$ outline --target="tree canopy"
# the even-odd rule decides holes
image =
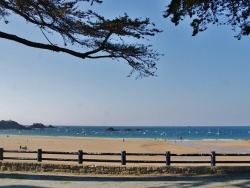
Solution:
[[[193,36],[200,32],[205,31],[208,27],[209,24],[222,25],[230,25],[233,31],[237,33],[235,36],[237,39],[241,39],[242,36],[246,36],[250,34],[250,0],[172,0],[164,13],[164,17],[170,17],[172,22],[177,26],[181,21],[187,17],[191,17],[191,26],[193,29]]]
[[[106,58],[124,62],[131,66],[132,70],[130,75],[134,72],[138,72],[138,77],[155,76],[156,63],[161,55],[153,49],[152,45],[146,45],[143,41],[156,34],[161,32],[148,18],[142,19],[137,18],[133,19],[127,14],[122,15],[112,19],[108,19],[92,10],[83,10],[86,2],[93,5],[102,3],[102,0],[6,0],[0,0],[0,22],[7,24],[11,24],[10,15],[17,15],[29,23],[37,26],[46,39],[44,43],[36,41],[32,41],[21,37],[17,34],[11,34],[0,30],[0,38],[11,40],[31,47],[50,50],[57,52],[63,52],[82,59],[104,59]],[[187,17],[190,17],[193,30],[193,37],[200,32],[207,30],[210,24],[221,25],[229,25],[236,34],[235,37],[239,39],[250,34],[250,0],[171,0],[164,12],[163,17],[169,18],[176,26]],[[57,32],[61,37],[64,45],[60,45],[59,41],[55,42],[49,35]]]
[[[43,43],[26,39],[21,37],[16,34],[10,34],[0,30],[0,38],[2,38],[17,42],[31,47],[50,50],[56,52],[62,52],[84,59],[94,59],[107,58],[124,62],[133,68],[130,75],[134,72],[138,72],[138,77],[155,76],[156,64],[161,54],[152,49],[152,45],[145,45],[144,43],[132,42],[130,41],[139,40],[147,40],[147,37],[153,36],[161,31],[156,28],[154,24],[150,22],[149,18],[141,19],[136,18],[134,19],[130,18],[127,14],[112,19],[108,19],[91,10],[83,10],[79,8],[79,5],[84,6],[84,3],[91,3],[92,6],[96,3],[102,3],[102,0],[14,0],[0,0],[0,20],[7,24],[11,24],[8,18],[12,15],[17,15],[24,19],[29,23],[38,26],[40,30],[46,39],[46,43]],[[60,35],[64,44],[60,46],[59,43],[54,43],[48,35],[53,33],[56,33]],[[74,50],[73,46],[80,47],[76,50]],[[131,38],[134,40],[127,40]]]

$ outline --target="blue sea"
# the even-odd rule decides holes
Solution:
[[[237,140],[250,139],[250,126],[177,126],[155,127],[157,126],[145,127],[141,126],[135,127],[113,127],[117,131],[106,131],[110,127],[98,126],[55,126],[55,128],[36,129],[30,130],[0,130],[0,134],[9,135],[21,135],[44,136],[55,136],[78,137],[85,137],[108,138],[122,138],[145,139],[159,139],[174,140],[178,139],[189,140]]]

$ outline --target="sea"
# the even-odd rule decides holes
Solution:
[[[129,138],[134,139],[150,139],[171,140],[175,140],[179,139],[186,140],[241,140],[250,139],[250,126],[164,126],[140,126],[136,127],[126,126],[120,127],[116,126],[112,127],[104,126],[54,126],[55,128],[34,129],[30,130],[0,130],[0,134],[5,135],[17,135],[46,136],[69,137],[83,137],[106,138],[120,138],[125,139]],[[113,131],[109,131],[108,128],[113,128]]]

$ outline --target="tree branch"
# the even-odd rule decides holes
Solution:
[[[15,35],[13,35],[6,33],[0,31],[0,38],[2,38],[17,42],[25,45],[28,46],[36,48],[45,49],[50,50],[56,52],[63,52],[74,56],[79,58],[83,58],[83,59],[87,57],[85,53],[82,53],[78,52],[65,48],[59,47],[55,45],[52,45],[40,43],[30,41],[19,37]]]
[[[19,16],[26,21],[39,27],[42,33],[48,42],[44,43],[25,39],[20,37],[15,33],[7,33],[0,31],[0,38],[6,39],[17,42],[24,45],[40,49],[44,49],[56,52],[63,52],[82,59],[87,58],[91,59],[106,58],[121,60],[128,64],[134,71],[138,72],[140,77],[153,76],[156,69],[155,65],[159,58],[160,54],[153,50],[151,45],[147,45],[133,42],[123,42],[130,37],[137,40],[141,39],[144,40],[148,36],[153,36],[161,31],[155,28],[155,25],[151,23],[149,19],[132,19],[126,14],[110,20],[91,10],[80,10],[77,5],[80,1],[101,3],[101,0],[74,0],[70,1],[66,0],[61,1],[55,0],[44,1],[10,0],[0,0],[0,19],[14,14]],[[53,41],[50,41],[45,32],[49,34],[55,33],[61,35],[65,46],[54,44]],[[84,50],[78,50],[70,49],[67,44],[83,48]],[[8,23],[8,19],[4,21]]]
[[[87,56],[98,52],[104,49],[105,45],[112,34],[111,30],[107,35],[104,40],[99,47],[100,48],[95,49],[97,50],[90,51],[86,53]]]

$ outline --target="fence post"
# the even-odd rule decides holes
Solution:
[[[37,152],[37,160],[38,162],[42,162],[42,149],[38,149]]]
[[[216,164],[216,155],[215,151],[212,151],[211,154],[211,166],[215,166]]]
[[[3,148],[0,148],[0,160],[3,160]]]
[[[122,151],[121,154],[121,163],[122,165],[126,165],[126,151]]]
[[[166,165],[169,166],[170,166],[171,162],[171,155],[170,151],[167,151],[166,154]]]
[[[78,150],[78,164],[82,164],[83,162],[83,151],[82,150]]]

